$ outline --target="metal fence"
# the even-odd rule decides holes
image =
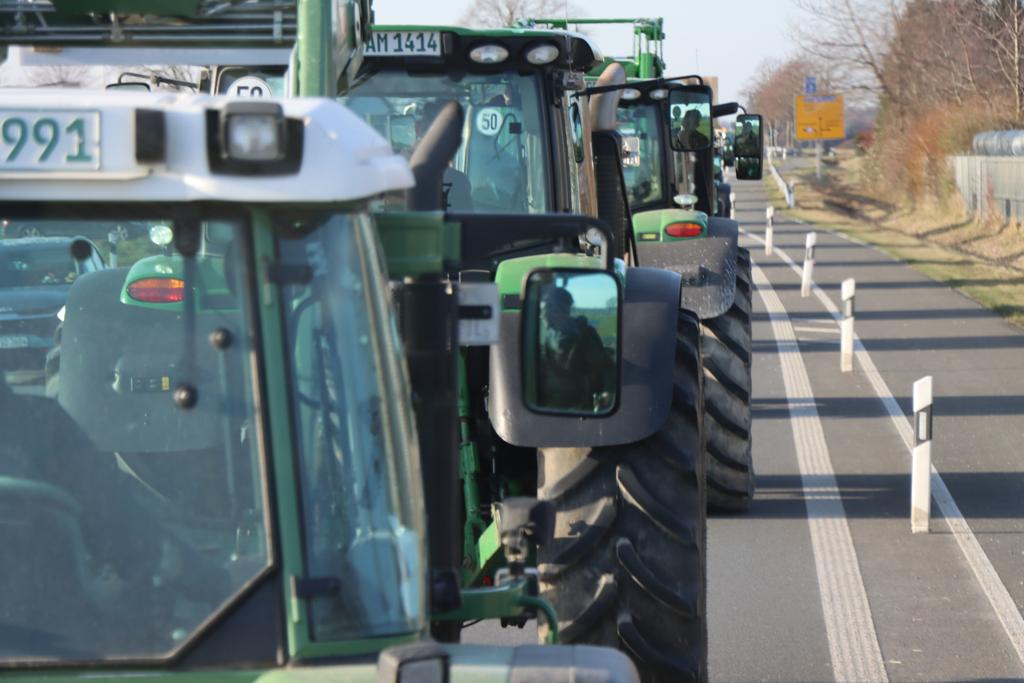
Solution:
[[[1024,220],[1024,157],[998,156],[953,156],[948,159],[959,191],[967,207],[977,214],[987,214],[1005,219]]]

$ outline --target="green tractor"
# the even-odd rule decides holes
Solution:
[[[628,84],[636,95],[621,106],[622,119],[635,125],[638,150],[632,196],[635,210],[633,224],[644,262],[678,270],[684,278],[683,300],[700,315],[704,359],[709,490],[708,501],[715,508],[727,511],[747,510],[754,494],[754,468],[751,449],[751,264],[749,252],[738,245],[738,224],[729,218],[710,214],[715,195],[715,174],[718,167],[706,133],[687,140],[683,114],[666,118],[662,103],[667,83],[659,79]],[[709,88],[692,84],[677,92],[684,97],[670,104],[672,114],[707,107],[713,117],[731,105],[710,106]],[[738,157],[737,178],[760,177],[760,140],[746,150],[750,157]],[[761,127],[759,117],[739,116],[737,125]]]
[[[488,311],[457,306],[445,272],[474,266],[464,255],[501,253],[509,240],[479,223],[414,212],[375,219],[369,209],[375,198],[413,189],[414,181],[436,176],[454,131],[452,112],[430,131],[410,166],[353,113],[326,99],[244,101],[204,96],[50,90],[7,93],[0,114],[4,143],[0,196],[4,220],[62,222],[71,247],[57,273],[70,288],[55,317],[63,323],[52,399],[29,387],[0,381],[0,504],[3,586],[0,607],[0,668],[26,681],[83,676],[112,681],[139,674],[166,680],[457,681],[572,680],[635,681],[629,659],[611,650],[582,646],[475,647],[437,644],[427,638],[429,620],[442,596],[453,611],[485,603],[509,619],[552,610],[532,593],[524,565],[534,540],[545,538],[543,511],[529,501],[508,497],[499,511],[499,540],[508,564],[500,585],[474,596],[446,593],[428,572],[427,527],[420,454],[428,464],[455,451],[451,441],[416,438],[413,404],[447,406],[455,426],[454,379],[409,394],[410,377],[453,364],[458,317],[487,320]],[[622,285],[610,258],[573,267],[530,268],[520,282],[524,351],[512,361],[525,388],[516,403],[563,410],[544,387],[545,361],[538,354],[545,302],[567,290],[580,301],[601,301],[600,333],[617,357]],[[99,31],[144,20],[124,15],[76,15],[107,4],[82,2],[59,5],[39,31],[67,30],[80,45],[83,27]],[[87,271],[73,265],[96,259],[94,242],[76,237],[102,225],[129,222],[149,229],[118,244],[119,267]],[[544,217],[517,230],[518,239],[564,242],[591,228],[611,244],[603,225],[570,217]],[[174,21],[223,41],[207,9],[164,3]],[[0,20],[0,42],[31,44],[20,15]],[[330,65],[342,74],[352,46],[339,44]],[[146,43],[177,45],[175,32],[158,40],[159,20]],[[407,365],[397,333],[400,326],[417,362]],[[613,397],[624,391],[614,373],[604,388]],[[29,257],[9,267],[35,273]]]
[[[457,478],[464,507],[461,519],[453,522],[460,546],[435,548],[432,559],[447,558],[460,569],[462,586],[488,586],[501,575],[504,561],[497,541],[500,504],[509,496],[534,496],[555,506],[555,539],[540,545],[536,557],[541,595],[557,608],[560,642],[616,645],[631,653],[645,681],[706,680],[705,469],[703,450],[703,393],[698,320],[680,302],[681,276],[665,269],[626,267],[637,262],[615,120],[617,93],[587,96],[583,74],[603,61],[587,37],[562,31],[521,29],[481,30],[426,26],[374,26],[363,66],[343,100],[402,151],[417,149],[423,131],[447,102],[457,102],[466,113],[452,162],[438,167],[435,187],[413,207],[397,196],[382,200],[391,210],[439,208],[452,220],[481,222],[510,242],[506,251],[482,256],[463,253],[475,267],[449,273],[458,282],[496,285],[495,300],[501,311],[500,343],[490,347],[463,346],[460,358],[460,443]],[[531,381],[512,370],[523,345],[520,320],[532,313],[519,291],[523,274],[536,267],[574,268],[597,257],[612,257],[624,287],[620,394],[612,395],[604,388],[611,368],[601,354],[558,352],[559,339],[546,337],[567,364],[544,377],[555,397],[573,387],[582,394],[544,405],[519,400],[520,389],[532,396]],[[551,324],[567,338],[608,338],[614,331],[593,312],[598,300],[574,296],[542,303],[545,312],[564,321]],[[557,241],[520,238],[517,227],[553,215],[578,215],[582,228],[574,237]],[[435,507],[443,507],[449,492],[437,488]]]
[[[751,264],[748,250],[738,246],[738,224],[731,219],[731,187],[725,182],[714,144],[713,120],[736,113],[741,108],[735,103],[712,105],[714,95],[701,77],[666,78],[662,56],[663,33],[661,20],[635,19],[538,19],[527,24],[561,27],[630,23],[634,32],[634,56],[604,61],[622,68],[617,74],[608,66],[589,72],[593,92],[622,91],[618,113],[633,229],[642,263],[677,270],[683,277],[683,306],[695,311],[701,320],[705,394],[705,416],[709,505],[718,510],[736,512],[750,508],[755,486],[751,446]],[[738,116],[736,128],[745,132],[743,154],[736,153],[736,178],[760,179],[762,147],[759,116]],[[700,122],[689,129],[686,118]]]

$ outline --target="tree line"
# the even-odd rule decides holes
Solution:
[[[946,155],[967,150],[974,134],[985,129],[1024,127],[1024,0],[793,0],[803,15],[792,32],[797,51],[790,59],[764,61],[747,87],[747,97],[752,109],[763,114],[770,131],[790,131],[795,97],[803,92],[804,75],[817,75],[819,92],[843,92],[847,103],[848,123],[866,110],[873,114],[873,125],[862,131],[852,130],[863,151],[873,150],[879,169],[891,182],[893,173],[913,193],[940,192]]]

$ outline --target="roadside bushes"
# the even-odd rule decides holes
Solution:
[[[917,112],[914,117],[892,116],[890,111],[883,109],[876,124],[872,144],[865,150],[868,156],[861,179],[867,189],[879,198],[897,205],[928,203],[946,204],[951,198],[956,199],[955,185],[947,160],[948,156],[968,152],[975,133],[1009,126],[1013,117],[1000,114],[1000,108],[991,102],[974,101],[942,108],[934,108]]]

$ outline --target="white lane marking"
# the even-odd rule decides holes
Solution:
[[[839,334],[840,330],[835,328],[834,326],[826,328],[824,327],[815,327],[794,325],[793,329],[799,332],[803,332],[821,334]]]
[[[973,532],[933,462],[931,469],[932,495],[963,555],[1002,626],[1020,661],[1024,666],[1024,617]],[[913,447],[913,427],[909,417],[905,415],[889,389],[859,337],[855,334],[854,338],[855,358],[884,407],[907,449],[908,457]],[[837,320],[842,319],[839,309],[815,282],[812,290],[828,312]],[[781,249],[777,247],[773,250],[796,274],[800,275],[800,267]],[[759,242],[764,242],[757,235],[741,230],[748,237]]]
[[[768,279],[755,262],[753,266],[753,280],[770,319],[780,360],[807,512],[821,602],[829,646],[834,679],[838,683],[884,682],[888,680],[853,542],[807,371],[791,321]]]

